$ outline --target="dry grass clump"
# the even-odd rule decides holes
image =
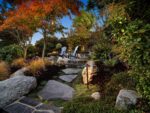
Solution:
[[[45,57],[44,62],[46,67],[47,66],[54,65],[54,62],[49,60],[50,59],[46,59]]]
[[[11,65],[11,66],[21,68],[27,66],[27,64],[24,59],[25,58],[21,58],[13,60],[12,64]]]
[[[33,60],[29,63],[28,68],[29,68],[29,72],[34,76],[35,76],[39,75],[41,70],[44,69],[45,69],[45,63],[43,59],[39,58],[40,59]]]
[[[0,61],[0,80],[4,80],[8,78],[9,76],[9,67],[7,63],[3,61]]]

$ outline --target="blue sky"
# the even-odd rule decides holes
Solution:
[[[72,24],[72,19],[68,16],[64,16],[66,17],[63,17],[60,21],[61,24],[69,30],[71,28]],[[42,37],[42,35],[41,34],[37,32],[37,33],[34,34],[32,40],[32,44],[35,44],[36,41],[41,39]],[[57,33],[55,34],[57,38],[61,38],[61,34],[59,33]],[[88,0],[80,0],[86,5]],[[67,30],[66,29],[66,31],[67,31]]]

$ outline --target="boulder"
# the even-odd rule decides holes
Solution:
[[[57,62],[59,64],[63,65],[67,64],[70,60],[69,58],[63,57],[58,57]]]
[[[82,72],[83,82],[85,84],[90,83],[93,79],[93,77],[97,75],[97,71],[98,69],[94,61],[87,61],[86,65],[83,70]],[[88,78],[87,76],[88,73]]]
[[[28,93],[29,93],[30,90],[36,87],[37,83],[35,78],[33,77],[22,76],[24,75],[20,76],[15,76],[9,79],[2,81],[0,81],[0,108],[1,108],[11,103],[17,99],[18,99],[22,96]]]
[[[71,82],[79,75],[61,75],[63,76],[59,76],[59,80],[60,79],[66,82]]]
[[[74,89],[71,87],[67,85],[54,80],[49,80],[45,87],[41,90],[38,94],[39,97],[44,100],[59,99],[68,100],[72,99],[74,93]]]
[[[82,69],[74,68],[69,68],[61,70],[66,74],[78,74],[81,70]]]
[[[25,68],[22,68],[18,70],[11,75],[11,77],[17,76],[21,76],[25,74],[23,73],[29,69],[27,67],[23,67]]]
[[[99,100],[101,97],[100,93],[99,92],[96,92],[92,93],[91,97],[95,100]]]
[[[118,95],[116,100],[116,104],[115,107],[119,109],[127,110],[130,105],[135,105],[137,101],[138,97],[139,99],[140,97],[137,93],[136,91],[130,90],[126,90],[122,89],[122,91],[121,89]]]

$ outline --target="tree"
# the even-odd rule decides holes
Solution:
[[[63,37],[59,39],[58,42],[63,46],[68,46],[67,42],[67,38],[63,38]]]
[[[45,52],[46,56],[49,52],[51,52],[55,49],[57,42],[58,44],[58,39],[55,37],[47,37],[46,44],[47,44],[47,48],[46,48]],[[40,55],[42,54],[43,46],[43,39],[44,41],[43,37],[42,39],[36,42],[35,46],[37,50],[39,56]]]
[[[6,13],[5,14],[5,18],[7,19],[5,19],[0,27],[1,32],[2,31],[6,30],[14,37],[15,37],[21,47],[23,48],[24,52],[24,58],[26,58],[28,46],[30,44],[32,35],[36,29],[36,25],[37,21],[33,20],[32,14],[30,14],[30,13],[27,9],[27,7],[25,3],[20,3],[22,4],[17,4],[15,9],[14,10],[10,10]]]
[[[29,45],[30,39],[31,39],[33,33],[38,29],[42,29],[42,33],[44,38],[44,44],[42,56],[43,58],[45,54],[46,44],[46,38],[49,34],[54,33],[55,30],[56,32],[55,26],[57,26],[57,24],[55,23],[57,19],[63,17],[61,16],[67,15],[71,12],[78,14],[78,5],[79,1],[77,0],[38,0],[34,1],[30,0],[25,0],[27,1],[19,2],[20,1],[14,2],[17,4],[15,10],[7,12],[6,18],[0,28],[2,30],[9,29],[10,33],[18,40],[20,44],[24,49],[24,57],[26,57],[27,47],[27,45]],[[10,1],[11,4],[14,1]]]
[[[8,45],[16,43],[14,44],[17,44],[17,42],[16,38],[11,35],[7,30],[3,30],[5,31],[0,32],[0,41],[1,39],[0,43],[0,47],[8,46]],[[13,10],[13,8],[9,7],[10,3],[8,1],[4,0],[2,0],[0,4],[0,25],[4,23],[3,22],[5,19],[5,12],[6,14],[9,10]]]
[[[79,39],[76,39],[80,41],[80,45],[82,45],[83,49],[84,51],[84,49],[87,44],[89,39],[90,39],[91,31],[91,30],[95,23],[95,17],[90,13],[83,11],[82,11],[80,16],[76,17],[73,22],[73,27],[75,28],[74,33],[75,37]]]
[[[9,32],[5,31],[1,32],[0,33],[0,48],[5,47],[3,46],[7,46],[13,44],[18,44],[18,42],[15,37],[12,36]]]
[[[75,35],[75,33],[74,29],[70,29],[69,33],[68,31],[67,42],[69,50],[70,51],[71,51],[77,46],[81,45],[81,41],[77,35]]]
[[[68,0],[62,1],[64,0],[58,0],[52,1],[46,0],[48,1],[42,2],[43,8],[45,8],[47,13],[41,18],[42,22],[40,27],[42,30],[43,39],[44,43],[43,47],[42,58],[44,58],[45,54],[46,46],[46,42],[48,35],[53,35],[54,33],[58,31],[62,32],[63,26],[60,25],[57,20],[61,18],[62,16],[67,15],[69,14],[70,16],[70,11],[75,14],[78,14],[79,13],[78,9],[80,5],[79,6],[79,1],[77,0]],[[48,12],[47,8],[47,5],[49,5],[48,7],[50,7],[51,5],[51,7]]]

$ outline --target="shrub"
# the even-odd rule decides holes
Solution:
[[[97,59],[104,60],[108,59],[108,57],[110,53],[110,48],[107,44],[107,47],[105,43],[104,44],[100,43],[96,43],[98,44],[94,45],[92,49],[93,49],[93,52],[91,56],[92,59],[97,60]]]
[[[96,40],[96,44],[94,44],[94,46],[92,48],[93,53],[91,54],[91,58],[95,60],[103,60],[101,61],[106,60],[108,59],[111,52],[111,48],[112,44],[111,41],[111,37],[110,39],[102,29],[102,31],[100,30],[97,37],[100,37]]]
[[[56,48],[57,50],[61,48],[62,46],[62,44],[61,43],[57,43],[56,46]]]
[[[9,68],[8,64],[2,61],[0,61],[0,80],[3,80],[9,77]]]
[[[53,62],[48,59],[44,59],[45,66],[49,66],[54,65],[54,62]]]
[[[134,67],[130,72],[130,75],[134,77],[135,79],[136,77],[137,83],[137,87],[136,88],[140,93],[141,95],[142,93],[143,98],[145,98],[149,100],[149,104],[150,102],[150,67],[148,66],[143,67],[145,66],[141,67],[143,66],[139,67],[135,67],[137,68]]]
[[[120,89],[124,88],[131,89],[135,89],[136,86],[135,81],[132,77],[127,74],[129,73],[124,72],[120,72],[122,73],[115,74],[112,76],[110,81],[106,84],[105,89],[105,93],[109,95],[117,95]]]
[[[27,64],[24,59],[25,58],[20,58],[13,60],[13,61],[11,65],[13,67],[21,68],[27,65]]]
[[[34,76],[38,76],[40,74],[40,70],[45,69],[45,65],[44,60],[40,58],[41,59],[32,60],[29,64],[28,69],[29,67],[29,72]]]
[[[84,98],[82,97],[83,98],[78,98],[71,101],[65,104],[64,105],[63,113],[124,113],[123,111],[119,111],[114,108],[114,106],[109,105],[102,101],[94,101],[93,99],[85,97]]]
[[[143,21],[139,19],[131,20],[129,19],[125,16],[118,15],[116,19],[113,19],[109,20],[109,22],[112,28],[113,28],[112,33],[113,38],[117,41],[116,42],[114,50],[115,52],[117,49],[117,56],[124,61],[128,63],[128,65],[130,65],[132,73],[132,76],[138,81],[137,84],[137,91],[145,98],[149,99],[150,102],[150,82],[149,84],[150,78],[150,67],[149,69],[150,61],[150,49],[149,51],[150,45],[150,38],[149,40],[150,32],[150,24]],[[125,10],[124,8],[123,10]],[[119,51],[118,49],[119,47]],[[119,15],[119,12],[118,13]],[[121,12],[120,13],[121,15]]]
[[[15,45],[12,45],[6,46],[0,49],[0,59],[6,61],[11,62],[12,60],[23,56],[23,51],[20,46],[13,44]]]
[[[31,45],[29,45],[27,53],[28,53],[27,56],[27,58],[33,58],[33,57],[38,55],[38,53],[35,46]]]
[[[118,62],[117,61],[116,59],[109,59],[105,61],[104,60],[104,64],[108,66],[116,66],[114,65]]]

